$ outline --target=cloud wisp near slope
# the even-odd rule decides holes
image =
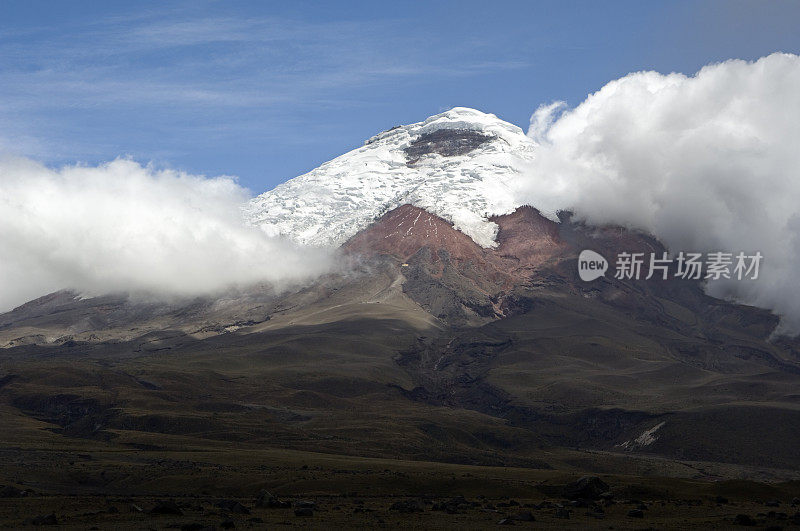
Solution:
[[[285,238],[269,236],[247,224],[240,209],[249,194],[231,178],[205,178],[168,170],[159,171],[122,158],[96,167],[73,166],[54,171],[28,159],[6,159],[0,162],[0,281],[0,309],[5,310],[58,289],[72,289],[87,296],[124,291],[180,297],[210,294],[263,281],[280,287],[312,278],[333,265],[332,255],[323,249],[304,249]]]
[[[709,293],[773,310],[783,317],[783,330],[800,332],[800,285],[797,281],[800,257],[800,56],[776,53],[754,62],[732,60],[707,66],[692,76],[641,71],[610,82],[572,110],[559,103],[541,106],[532,116],[529,135],[539,143],[535,160],[525,178],[517,181],[516,201],[531,203],[546,212],[566,207],[593,224],[615,223],[648,231],[664,242],[671,251],[730,252],[762,252],[764,259],[758,281],[719,280],[709,284]]]

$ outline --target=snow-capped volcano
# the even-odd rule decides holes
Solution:
[[[496,117],[473,109],[458,107],[414,124],[396,127],[372,137],[361,147],[336,158],[253,199],[245,209],[249,220],[271,235],[285,235],[301,243],[316,245],[340,245],[386,212],[405,204],[420,207],[448,221],[483,247],[494,247],[498,227],[487,217],[511,213],[517,207],[511,185],[532,158],[536,145],[520,128]]]

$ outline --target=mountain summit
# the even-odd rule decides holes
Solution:
[[[25,449],[45,430],[58,468],[49,482],[33,477],[31,485],[65,485],[86,490],[88,478],[117,495],[128,496],[136,482],[128,462],[152,466],[151,452],[167,451],[173,468],[173,443],[214,451],[229,443],[251,455],[276,455],[283,451],[414,459],[548,470],[547,482],[560,473],[662,475],[699,479],[742,478],[797,479],[800,461],[796,448],[800,435],[800,343],[790,339],[770,340],[779,319],[767,311],[707,296],[702,281],[674,277],[636,280],[607,275],[585,283],[578,274],[579,255],[588,248],[609,259],[623,252],[660,256],[667,249],[651,235],[619,226],[593,225],[564,212],[555,220],[532,207],[515,205],[513,190],[538,147],[519,128],[476,110],[457,108],[418,123],[385,131],[358,148],[253,200],[248,207],[253,224],[303,243],[339,246],[339,267],[303,285],[281,287],[261,283],[206,297],[170,300],[114,294],[90,298],[66,290],[41,297],[0,316],[0,424],[5,428],[10,471],[0,478],[7,486],[42,457]],[[80,448],[89,456],[124,455],[129,460],[97,461],[119,483],[91,472],[64,480],[68,452]],[[241,477],[269,478],[279,468],[303,483],[315,467],[281,466],[246,469]],[[216,482],[216,462],[203,483],[193,454],[187,458],[185,485],[200,490]],[[152,486],[152,474],[143,475],[138,485]],[[293,485],[273,475],[275,485]]]
[[[301,243],[317,245],[339,245],[392,209],[407,204],[421,208],[451,223],[482,247],[496,247],[497,225],[489,220],[489,216],[509,214],[518,206],[514,201],[512,183],[523,171],[534,155],[536,143],[525,135],[521,128],[475,109],[457,107],[418,123],[395,127],[368,139],[363,146],[334,159],[253,199],[246,209],[250,221],[272,235],[285,235]]]

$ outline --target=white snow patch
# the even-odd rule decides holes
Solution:
[[[252,200],[245,209],[249,221],[271,235],[285,235],[300,243],[324,246],[341,244],[385,213],[405,203],[420,207],[448,221],[483,247],[494,247],[498,226],[487,217],[511,213],[517,206],[512,184],[532,160],[537,144],[518,127],[485,113],[472,109],[457,107],[417,123],[400,127],[375,135],[361,147],[325,163],[308,173],[286,182]],[[464,155],[447,157],[436,154],[425,155],[412,166],[407,165],[404,150],[416,137],[441,129],[465,129],[485,133],[495,138]]]
[[[632,441],[626,441],[618,446],[620,446],[629,449],[648,446],[655,442],[659,438],[654,434],[665,425],[665,421],[645,431],[638,437]]]

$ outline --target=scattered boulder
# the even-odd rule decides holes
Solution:
[[[605,518],[605,511],[602,506],[597,503],[593,503],[588,506],[588,510],[584,514],[587,516],[598,518]]]
[[[785,520],[788,518],[788,514],[783,512],[769,511],[766,516],[771,519]]]
[[[644,518],[644,512],[640,509],[634,509],[629,511],[628,510],[627,516],[633,518]]]
[[[734,524],[744,526],[755,526],[756,524],[755,520],[747,514],[738,514],[734,519]]]
[[[226,519],[220,523],[220,528],[225,529],[235,529],[236,526],[234,521],[230,519]]]
[[[54,513],[50,513],[50,514],[42,516],[37,516],[25,522],[35,526],[50,525],[58,525],[58,519]]]
[[[177,504],[172,501],[157,501],[155,506],[150,510],[150,514],[171,515],[184,515],[183,511],[179,508]]]
[[[531,522],[535,521],[535,518],[533,514],[529,511],[524,511],[514,515],[513,519],[519,521]]]
[[[214,505],[219,508],[231,513],[237,514],[248,515],[251,513],[250,509],[243,505],[239,502],[235,500],[221,500]]]
[[[570,500],[576,500],[580,499],[589,500],[596,500],[603,494],[609,491],[609,486],[597,476],[584,476],[574,482],[568,484],[564,487],[562,492],[565,497]]]
[[[498,525],[514,525],[514,522],[512,518],[508,517],[507,517],[498,521]]]
[[[501,502],[497,503],[497,507],[515,507],[521,505],[517,501],[512,499],[506,502]]]
[[[0,486],[0,498],[16,498],[28,496],[29,494],[27,491],[19,489],[15,487],[11,486]]]
[[[305,508],[312,509],[312,510],[316,509],[316,505],[315,502],[308,500],[299,500],[294,503],[294,507],[297,508]]]
[[[295,516],[300,517],[309,517],[313,516],[313,509],[308,507],[297,507],[299,508],[295,508],[294,512]]]
[[[425,505],[421,500],[415,499],[404,500],[398,501],[392,504],[389,509],[391,511],[396,511],[402,513],[406,513],[423,512],[425,509]]]
[[[269,509],[292,509],[292,502],[286,500],[282,500],[266,491],[264,491],[256,500],[256,507],[265,507]]]
[[[570,517],[570,511],[566,509],[562,508],[557,508],[554,514],[555,518],[564,519],[569,519]]]
[[[262,490],[257,498],[256,497],[255,507],[260,508],[291,508],[291,502],[281,500],[276,496],[265,490]]]
[[[472,507],[472,504],[466,500],[463,496],[457,496],[444,502],[433,504],[432,510],[437,511],[443,511],[449,514],[456,514],[464,511]]]

